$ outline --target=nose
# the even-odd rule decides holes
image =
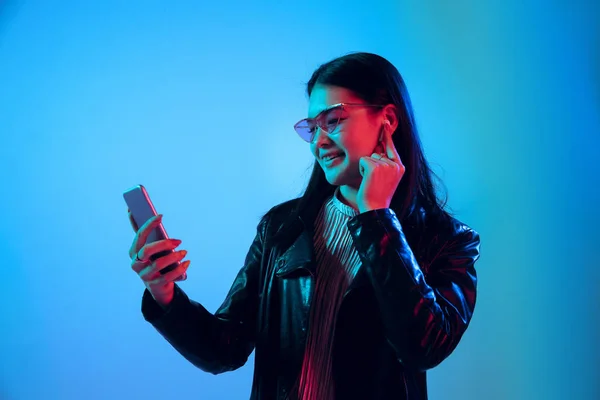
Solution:
[[[315,131],[312,141],[317,147],[323,143],[325,141],[330,141],[329,134],[329,133],[325,131],[319,126],[318,126]]]

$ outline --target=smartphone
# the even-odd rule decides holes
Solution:
[[[132,215],[134,221],[139,228],[146,222],[154,216],[158,215],[145,187],[142,185],[137,185],[126,191],[123,194],[124,199]],[[149,234],[146,244],[169,238],[161,221],[161,224]],[[174,250],[167,250],[155,254],[149,258],[152,261],[169,254]],[[163,275],[177,267],[181,263],[177,262],[164,268],[159,272]]]

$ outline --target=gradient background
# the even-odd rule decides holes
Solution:
[[[140,315],[143,285],[129,267],[128,249],[133,238],[121,192],[139,182],[146,186],[171,236],[182,239],[192,261],[184,290],[213,312],[219,306],[244,259],[260,216],[275,204],[300,195],[313,162],[308,147],[295,134],[291,126],[306,114],[305,83],[318,65],[353,50],[379,53],[398,66],[409,87],[427,156],[446,183],[456,216],[480,232],[482,239],[478,304],[471,325],[458,348],[442,365],[429,372],[430,399],[599,399],[600,373],[598,268],[600,100],[600,5],[591,1],[485,1],[421,2],[387,1],[247,1],[175,2],[0,1],[0,233],[2,283],[0,287],[0,399],[248,399],[254,358],[239,370],[218,376],[202,373],[172,349]]]

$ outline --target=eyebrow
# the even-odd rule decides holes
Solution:
[[[330,110],[343,104],[343,102],[339,102],[341,103],[337,103],[327,106],[321,110],[312,117],[309,117],[309,119],[313,119],[315,118],[322,113]]]

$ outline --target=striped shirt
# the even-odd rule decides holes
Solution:
[[[337,315],[343,296],[357,272],[361,264],[359,256],[353,245],[352,238],[347,227],[348,221],[360,212],[339,201],[339,187],[333,196],[324,203],[315,221],[314,240],[316,260],[317,264],[314,294],[309,317],[309,328],[303,364],[299,379],[298,400],[334,400],[334,395],[331,356],[335,326]]]

